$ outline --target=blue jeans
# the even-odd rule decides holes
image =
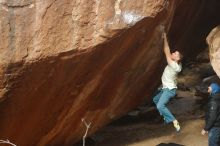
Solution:
[[[176,95],[176,89],[171,89],[171,90],[167,88],[162,89],[153,99],[154,104],[155,103],[158,110],[160,114],[161,115],[163,116],[166,123],[169,123],[175,120],[175,117],[173,115],[166,106],[170,99]]]
[[[214,127],[209,130],[209,135],[208,133],[209,137],[209,146],[220,146],[220,127]]]

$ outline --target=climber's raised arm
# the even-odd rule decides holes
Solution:
[[[172,60],[172,58],[169,45],[168,42],[166,33],[161,34],[163,35],[163,37],[164,47],[163,47],[166,58],[168,64],[171,64]]]

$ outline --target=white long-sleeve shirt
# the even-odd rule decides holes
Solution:
[[[168,64],[164,70],[162,77],[162,82],[163,88],[167,88],[172,89],[177,88],[177,74],[181,71],[182,67],[182,65],[177,63],[174,61],[173,61],[169,64]]]

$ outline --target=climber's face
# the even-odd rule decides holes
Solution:
[[[181,56],[179,52],[180,51],[176,51],[172,53],[171,54],[172,60],[176,61],[177,62],[181,60]]]

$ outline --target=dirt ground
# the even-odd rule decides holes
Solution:
[[[149,125],[152,127],[141,125],[129,129],[123,130],[112,130],[110,135],[109,130],[109,132],[104,134],[106,135],[102,142],[98,143],[97,144],[97,145],[101,146],[183,146],[181,145],[188,146],[206,146],[208,145],[207,136],[201,136],[200,132],[203,126],[203,120],[197,119],[193,120],[181,122],[182,128],[181,132],[179,134],[175,133],[173,128],[172,125],[160,126],[162,125]]]

